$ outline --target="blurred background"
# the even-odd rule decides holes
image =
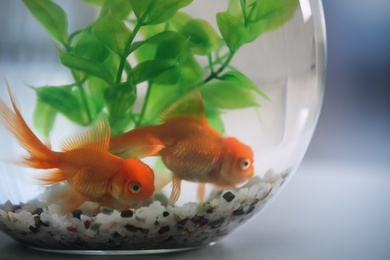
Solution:
[[[390,1],[386,0],[324,0],[323,5],[327,30],[328,54],[328,61],[324,102],[319,122],[312,141],[304,160],[317,159],[323,159],[349,161],[363,161],[383,163],[389,163],[390,159],[390,25]]]
[[[327,29],[328,57],[325,96],[321,116],[313,140],[306,155],[305,160],[320,160],[324,159],[346,161],[363,160],[367,161],[388,163],[390,156],[390,23],[390,0],[324,0],[323,5]],[[0,26],[4,30],[25,30],[20,34],[26,36],[23,43],[27,47],[19,48],[13,48],[14,44],[13,40],[6,37],[0,37],[0,45],[9,51],[5,54],[0,51],[0,60],[4,61],[16,59],[22,56],[28,63],[28,59],[37,61],[42,57],[55,61],[58,57],[46,32],[35,22],[30,27],[14,28],[10,26]],[[16,1],[11,4],[10,0],[0,2],[0,24],[7,24],[7,15],[18,13],[21,19],[28,19],[30,14],[22,5],[22,1]],[[71,15],[88,21],[95,15],[90,8],[72,10]],[[39,45],[41,49],[30,53],[17,53],[22,49],[28,51],[31,44],[28,39],[43,39]],[[8,68],[0,65],[0,78],[7,74]],[[73,27],[72,22],[75,18],[69,17],[69,28]],[[7,32],[0,32],[0,35],[7,35]],[[46,55],[51,50],[53,55]],[[39,84],[37,81],[30,84]],[[41,36],[30,34],[40,34]]]

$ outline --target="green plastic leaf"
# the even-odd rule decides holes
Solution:
[[[98,6],[102,6],[106,0],[83,0],[83,2],[85,2],[89,4]]]
[[[67,18],[66,14],[62,8],[55,3],[50,0],[23,0],[23,2],[27,7],[35,18],[37,19],[53,38],[64,45],[66,45],[68,36],[67,35]]]
[[[92,30],[94,34],[108,49],[122,57],[128,55],[124,52],[126,51],[126,46],[127,42],[131,35],[131,31],[124,23],[113,16],[109,14],[93,23]]]
[[[167,30],[169,31],[164,31],[154,35],[151,37],[143,41],[135,42],[132,45],[132,49],[131,47],[130,52],[137,51],[136,54],[137,58],[140,57],[150,57],[146,59],[141,58],[140,60],[147,60],[151,59],[155,56],[156,46],[163,42],[173,42],[177,40],[181,40],[180,41],[184,40],[184,37],[177,33],[178,32]],[[144,49],[146,46],[147,50]],[[154,46],[151,48],[149,47]]]
[[[225,129],[224,124],[221,117],[221,112],[217,109],[211,106],[207,106],[207,104],[205,107],[207,119],[210,126],[211,126],[217,131],[222,134],[224,134],[225,133]]]
[[[295,12],[299,4],[299,0],[257,0],[249,9],[249,15],[246,19],[248,22],[248,33],[247,37],[248,42],[255,40],[258,36],[265,32],[273,30],[278,28],[291,19]]]
[[[114,136],[127,132],[131,126],[134,122],[132,111],[129,110],[122,114],[121,115],[120,117],[113,119],[115,118],[111,117],[109,119],[111,130],[111,135]]]
[[[269,101],[270,100],[268,96],[258,87],[256,86],[254,82],[245,75],[240,72],[236,70],[232,70],[220,76],[220,80],[232,82],[246,88],[253,90],[259,94],[265,99]]]
[[[158,84],[176,84],[180,77],[182,69],[183,64],[186,60],[188,56],[189,48],[188,40],[185,37],[178,33],[176,33],[174,37],[165,40],[160,42],[156,48],[156,52],[155,59],[162,59],[175,60],[178,65],[173,68],[168,70],[160,74],[154,81]]]
[[[71,54],[80,57],[93,61],[103,62],[107,58],[110,53],[108,49],[102,44],[96,36],[92,33],[90,28],[87,28],[81,32],[77,37],[72,44],[72,47],[70,51]]]
[[[130,4],[129,0],[106,0],[102,1],[102,7],[100,15],[102,17],[108,14],[110,14],[115,17],[121,20],[123,20],[128,17],[131,11],[132,11],[132,7]]]
[[[184,36],[179,33],[172,31],[165,31],[154,36],[148,39],[143,42],[138,44],[138,47],[135,53],[136,58],[139,62],[143,62],[151,60],[169,60],[175,63],[175,66],[163,72],[157,77],[154,80],[155,83],[160,84],[176,84],[179,80],[182,71],[181,71],[184,64],[186,62],[189,51],[189,47],[188,40]]]
[[[107,83],[112,84],[114,81],[114,77],[111,73],[105,66],[98,62],[93,61],[83,58],[61,50],[58,50],[60,60],[61,60],[62,64],[72,69],[74,69],[89,73],[106,81]]]
[[[161,123],[159,117],[163,111],[165,111],[168,106],[178,98],[179,98],[182,93],[179,85],[165,85],[153,84],[151,87],[148,100],[148,104],[145,113],[142,124],[145,125],[149,125]]]
[[[224,40],[231,51],[235,52],[243,45],[253,41],[258,38],[261,34],[278,28],[291,19],[295,12],[300,1],[298,0],[231,0],[228,11],[219,13],[217,15],[217,23]]]
[[[143,1],[137,0],[129,0],[133,8],[135,14],[139,21],[143,25],[158,24],[166,21],[171,18],[176,14],[178,10],[190,4],[193,0],[141,0]]]
[[[203,69],[199,63],[195,58],[194,55],[189,54],[186,58],[182,65],[180,74],[179,83],[182,89],[187,89],[191,88],[195,85],[202,80],[204,73]]]
[[[162,85],[174,85],[179,83],[183,86],[191,86],[196,82],[200,80],[203,75],[203,69],[197,61],[192,53],[190,52],[188,39],[181,34],[173,31],[164,31],[142,42],[139,42],[136,50],[135,55],[139,63],[152,60],[164,60],[175,61],[175,66],[161,73],[153,82]]]
[[[160,59],[156,60],[152,60],[143,62],[134,67],[132,71],[133,80],[134,84],[137,84],[146,81],[151,80],[157,77],[162,73],[168,70],[169,69],[174,68],[177,64],[178,63],[174,60],[170,59]]]
[[[234,82],[224,81],[213,81],[201,87],[200,91],[204,100],[207,104],[216,108],[225,109],[236,109],[256,106],[257,107],[260,106],[255,96],[253,91],[247,88],[242,87],[241,85]]]
[[[232,52],[236,52],[239,48],[247,42],[247,31],[241,19],[231,15],[229,12],[222,12],[217,14],[217,23],[222,36],[226,43],[228,47]]]
[[[207,55],[218,48],[220,42],[220,38],[214,29],[206,20],[200,19],[193,19],[185,24],[185,26],[181,29],[180,33],[189,38],[191,48],[195,54],[203,55]]]
[[[193,19],[190,15],[184,12],[180,12],[179,10],[167,23],[169,24],[169,28],[171,28],[176,31],[180,31],[185,25]]]
[[[34,111],[33,118],[33,124],[35,129],[38,133],[42,134],[45,138],[49,137],[51,131],[54,125],[57,112],[54,108],[47,103],[38,98],[37,101]]]
[[[129,82],[125,82],[112,86],[104,90],[104,97],[109,116],[110,125],[113,127],[119,122],[124,114],[129,112],[132,108],[136,99],[135,87]]]
[[[92,116],[94,117],[102,111],[105,105],[104,92],[107,87],[108,89],[108,87],[107,83],[103,80],[99,78],[91,76],[89,76],[86,82],[86,91],[85,91],[88,98],[88,103],[91,113]]]
[[[81,125],[88,125],[88,116],[84,113],[79,100],[76,96],[73,95],[71,91],[66,88],[48,86],[46,87],[33,88],[36,92],[39,102],[45,103],[51,107],[65,116],[72,121]]]

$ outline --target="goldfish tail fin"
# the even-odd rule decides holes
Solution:
[[[159,139],[152,136],[144,133],[148,131],[140,128],[132,130],[124,134],[116,136],[111,138],[110,143],[110,153],[114,154],[120,157],[125,159],[130,158],[135,158],[139,159],[151,156],[155,156],[159,155],[160,151],[166,147]],[[153,126],[148,126],[149,129],[153,129]]]
[[[181,191],[181,181],[183,180],[173,174],[172,187],[172,191],[169,200],[170,204],[173,205],[176,203],[179,198]]]
[[[153,144],[141,145],[137,146],[137,144],[133,143],[132,144],[133,147],[120,151],[122,152],[114,153],[118,156],[125,159],[130,158],[134,158],[141,159],[150,156],[157,156],[161,150],[165,148],[165,146],[161,144]]]
[[[48,164],[54,164],[53,160],[53,156],[54,152],[41,142],[38,138],[32,131],[24,120],[17,106],[15,101],[12,96],[10,88],[7,82],[7,87],[14,112],[0,99],[0,123],[4,125],[16,138],[21,146],[29,152],[31,158],[25,158],[24,163],[28,166],[39,169],[54,168],[54,166],[48,166]]]
[[[61,182],[66,180],[66,178],[62,171],[60,170],[54,170],[56,171],[52,171],[42,176],[37,178],[37,180],[38,184],[45,185],[53,184]]]

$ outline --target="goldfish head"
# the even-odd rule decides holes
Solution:
[[[225,144],[226,152],[222,163],[221,180],[220,180],[224,185],[231,186],[241,183],[252,177],[254,175],[254,171],[253,162],[254,162],[252,149],[248,146],[240,142],[235,138],[230,137],[225,139]]]
[[[129,199],[135,201],[141,201],[146,199],[152,196],[154,192],[154,173],[152,169],[147,165],[139,160],[134,158],[130,158],[123,161],[122,168],[120,172],[113,178],[111,186],[111,192],[112,196],[118,199]]]

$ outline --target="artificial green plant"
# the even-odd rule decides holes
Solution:
[[[217,130],[223,132],[223,124],[220,118],[221,110],[242,108],[250,106],[260,107],[256,94],[269,99],[248,77],[230,65],[235,55],[243,45],[250,43],[266,32],[278,28],[291,18],[297,8],[298,0],[230,0],[227,10],[216,14],[218,31],[205,20],[192,17],[181,9],[191,4],[193,0],[83,0],[99,9],[99,16],[87,26],[72,33],[68,33],[66,12],[52,0],[23,0],[25,5],[51,36],[56,43],[59,58],[62,64],[68,68],[73,78],[73,83],[67,85],[34,87],[37,97],[34,120],[35,126],[43,134],[48,136],[53,126],[56,116],[60,113],[76,124],[87,125],[103,110],[108,116],[113,136],[132,128],[159,123],[159,115],[171,103],[189,91],[199,88],[206,106],[209,121]],[[135,105],[141,88],[145,88],[145,96],[138,109]],[[200,59],[207,61],[202,67]]]

